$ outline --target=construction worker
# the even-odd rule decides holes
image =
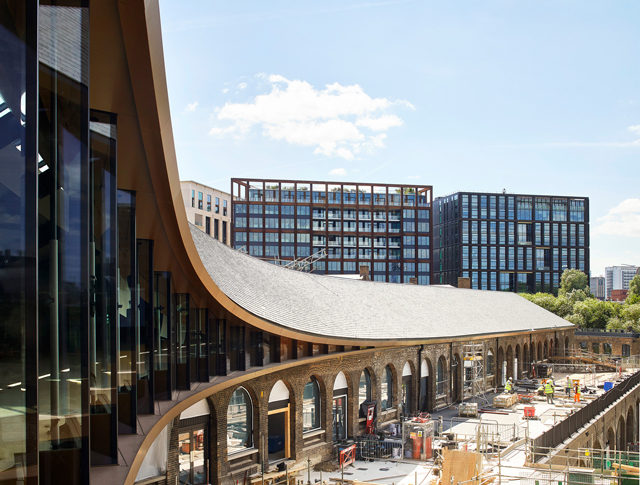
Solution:
[[[544,391],[546,396],[547,402],[548,403],[553,404],[553,395],[554,389],[552,384],[553,384],[551,379],[549,379],[545,382],[544,387]]]
[[[578,403],[580,402],[581,394],[581,390],[579,384],[576,384],[574,390],[574,403]]]
[[[571,393],[572,383],[569,375],[567,375],[566,378],[566,382],[565,391],[567,395],[567,397],[571,397]]]
[[[513,386],[512,379],[513,378],[509,377],[505,385],[504,390],[507,393],[512,393],[513,391]]]

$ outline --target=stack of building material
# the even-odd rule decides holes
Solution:
[[[516,394],[503,393],[494,397],[493,402],[493,406],[497,408],[509,408],[516,404],[518,398]]]
[[[478,417],[478,403],[462,403],[459,405],[458,412],[459,416]]]

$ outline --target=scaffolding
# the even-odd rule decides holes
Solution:
[[[487,401],[485,396],[486,390],[484,375],[484,365],[485,345],[482,343],[463,344],[464,391],[463,398],[468,399],[478,398]]]

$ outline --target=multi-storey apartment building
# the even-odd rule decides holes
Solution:
[[[605,267],[605,277],[606,281],[605,285],[606,289],[606,295],[607,299],[611,299],[612,291],[615,290],[629,290],[629,285],[634,276],[636,275],[639,268],[633,265],[620,265],[616,266]]]
[[[523,292],[554,291],[559,287],[561,273],[568,268],[574,268],[589,273],[589,201],[587,197],[578,197],[459,192],[448,196],[436,198],[434,202],[434,283],[457,285],[457,277],[470,277],[472,288]]]
[[[364,266],[368,268],[371,279],[380,281],[429,284],[431,268],[431,226],[432,186],[278,180],[233,178],[231,182],[231,192],[233,197],[232,234],[234,248],[248,251],[250,255],[277,262],[286,262],[303,259],[314,255],[321,256],[314,261],[311,270],[321,274],[356,274]]]
[[[593,295],[600,300],[604,300],[606,296],[605,285],[605,277],[602,276],[590,277],[590,290]]]
[[[231,202],[231,198],[230,194],[194,181],[180,181],[182,195],[188,220],[206,233],[226,244],[231,246],[231,215],[230,210]]]

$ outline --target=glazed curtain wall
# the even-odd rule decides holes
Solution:
[[[23,476],[26,483],[35,483],[37,459],[37,447],[27,445],[37,443],[37,361],[34,357],[37,318],[35,314],[37,294],[36,281],[36,226],[37,122],[37,59],[35,50],[37,28],[36,21],[37,1],[3,0],[0,5],[0,126],[0,378],[0,483],[14,483]]]

